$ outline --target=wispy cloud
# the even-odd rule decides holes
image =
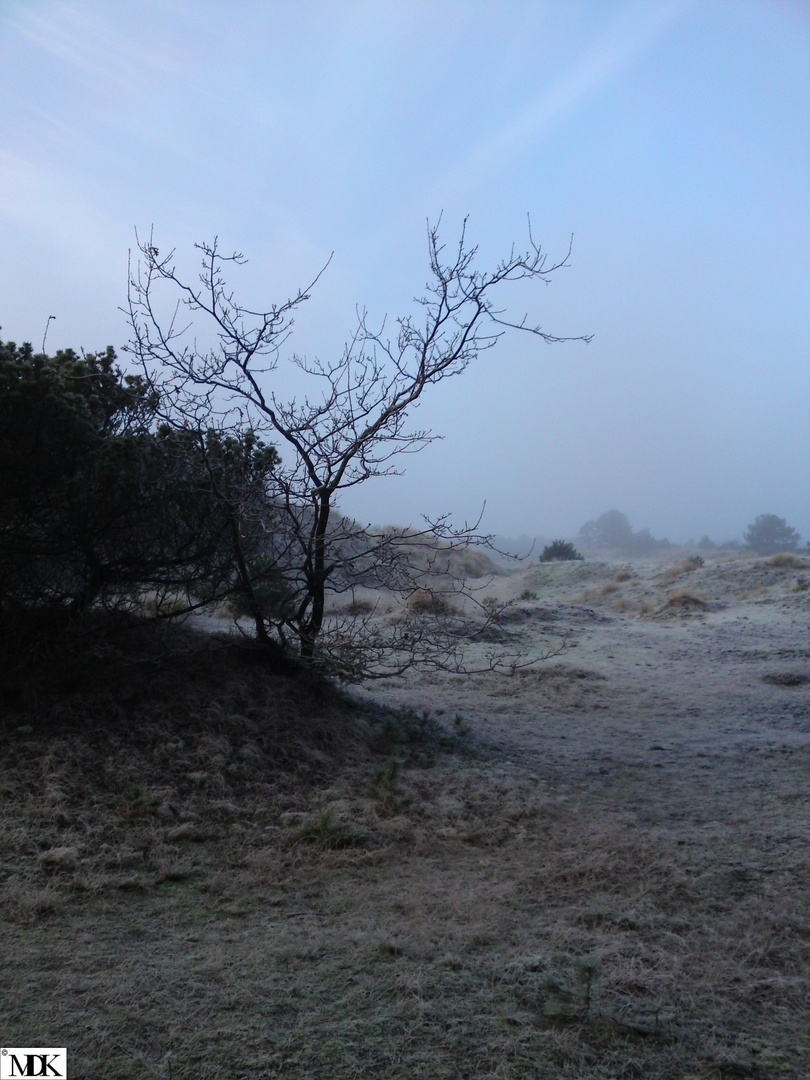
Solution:
[[[627,9],[605,35],[586,48],[565,74],[540,94],[501,128],[485,137],[470,153],[447,170],[434,185],[441,203],[442,193],[448,190],[469,190],[511,166],[516,158],[562,121],[575,107],[619,76],[639,57],[649,50],[693,4],[695,0],[668,0],[668,2],[647,4],[641,8],[635,5]]]
[[[49,243],[60,248],[60,258],[68,253],[71,260],[88,261],[114,258],[121,250],[121,228],[106,207],[85,190],[79,181],[22,155],[0,150],[0,222],[5,230],[27,237],[46,237]]]
[[[176,73],[180,67],[176,53],[159,41],[149,41],[148,48],[142,39],[113,28],[102,7],[57,0],[51,3],[15,5],[6,21],[9,29],[18,33],[38,49],[92,78],[94,83],[104,82],[131,93],[143,81]]]

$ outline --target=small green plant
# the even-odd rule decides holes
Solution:
[[[458,739],[466,736],[468,732],[463,729],[464,719],[459,715],[454,719],[452,732],[427,710],[417,711],[411,708],[401,708],[396,710],[386,709],[379,718],[372,720],[375,730],[375,742],[379,750],[392,752],[399,747],[439,747],[453,750]]]
[[[336,820],[333,810],[328,807],[319,811],[302,824],[295,832],[295,839],[302,842],[312,843],[326,850],[334,850],[362,846],[367,840],[366,834]]]
[[[600,970],[599,960],[593,958],[577,958],[573,964],[573,971],[571,979],[564,983],[550,974],[543,980],[542,987],[548,999],[545,1011],[547,1016],[559,1019],[576,1019],[580,1020],[588,1018],[592,1010],[595,986]]]
[[[438,722],[432,718],[426,709],[419,714],[412,708],[403,708],[385,714],[378,730],[377,741],[383,749],[405,744],[417,744],[431,741],[442,729]]]
[[[370,793],[384,803],[392,802],[399,790],[399,782],[401,771],[401,761],[397,758],[392,756],[377,765],[373,770],[370,782]]]
[[[457,713],[453,719],[453,732],[456,737],[460,739],[467,738],[471,733],[471,727],[469,723],[461,714]]]
[[[552,975],[546,976],[540,984],[547,998],[543,1011],[547,1019],[559,1022],[573,1022],[598,1021],[610,1024],[621,1030],[647,1036],[660,1034],[661,1027],[668,1015],[661,1004],[653,1002],[638,1005],[627,1001],[617,1008],[601,1008],[597,994],[600,972],[600,961],[594,957],[582,957],[573,960],[571,976],[565,982]]]
[[[796,582],[795,587],[795,592],[804,592],[810,590],[810,579],[803,577],[799,577]]]
[[[533,601],[538,599],[538,596],[536,592],[526,589],[519,595],[518,600],[523,601]]]
[[[705,561],[703,557],[699,555],[692,555],[683,560],[683,565],[684,571],[689,571],[699,569],[703,567],[705,563]]]
[[[145,786],[139,783],[132,783],[124,793],[125,804],[122,808],[122,816],[132,821],[154,814],[159,800],[148,792]]]
[[[584,557],[580,554],[572,543],[568,541],[557,539],[550,544],[545,546],[543,551],[539,559],[540,562],[559,561],[582,561]]]

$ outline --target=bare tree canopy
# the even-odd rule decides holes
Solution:
[[[504,284],[528,280],[548,283],[570,256],[553,263],[531,237],[525,252],[514,249],[491,270],[477,269],[477,248],[468,244],[465,224],[457,244],[449,253],[440,241],[438,224],[428,227],[430,279],[412,314],[398,318],[393,332],[372,325],[366,310],[358,310],[355,328],[336,360],[324,362],[292,354],[292,362],[312,379],[316,392],[301,399],[283,400],[273,389],[272,376],[291,333],[297,309],[307,301],[324,268],[304,290],[262,312],[240,306],[226,280],[227,271],[246,262],[241,253],[223,254],[218,242],[196,245],[203,258],[198,285],[183,281],[175,269],[174,250],[162,257],[152,237],[138,243],[139,257],[130,270],[128,313],[132,334],[130,349],[159,393],[164,420],[182,429],[205,430],[215,426],[277,444],[282,461],[268,473],[265,506],[257,509],[254,525],[262,531],[266,560],[290,587],[285,602],[273,613],[251,606],[259,637],[349,678],[388,674],[420,662],[462,668],[465,636],[490,629],[498,614],[474,604],[482,618],[471,629],[469,603],[463,616],[441,601],[442,594],[468,592],[462,581],[443,566],[441,552],[487,542],[474,525],[454,529],[446,516],[429,522],[418,532],[372,531],[338,514],[339,493],[375,477],[396,474],[399,455],[420,450],[437,436],[411,425],[411,411],[428,388],[459,374],[510,330],[526,333],[547,343],[575,340],[550,334],[524,317],[513,318],[495,302]],[[387,621],[326,618],[327,592],[349,592],[360,584],[388,590],[407,600],[420,589],[429,590],[436,603],[406,605],[404,617]],[[215,332],[216,346],[200,350],[190,332],[196,315],[206,315]],[[164,285],[174,293],[174,313],[166,320],[159,314],[159,292]],[[245,588],[251,593],[250,568],[246,566]]]

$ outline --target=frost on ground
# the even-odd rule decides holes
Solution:
[[[527,659],[567,642],[564,653],[510,674],[410,674],[335,699],[325,691],[297,689],[215,655],[203,673],[192,666],[134,681],[124,697],[106,686],[60,698],[60,726],[48,728],[44,696],[16,703],[4,713],[4,819],[0,833],[4,970],[0,1001],[7,1044],[68,1046],[76,1076],[133,1077],[539,1077],[806,1077],[810,1068],[806,1005],[810,997],[810,600],[804,567],[745,555],[716,555],[700,566],[685,558],[523,566],[482,585],[495,600],[515,600],[502,616],[503,631]]]

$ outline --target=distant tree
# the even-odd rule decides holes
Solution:
[[[649,528],[644,528],[632,534],[629,550],[641,555],[648,554],[661,549],[671,546],[669,541],[664,538],[660,539],[654,537]]]
[[[578,532],[583,543],[595,548],[610,549],[627,553],[643,555],[672,545],[665,539],[656,539],[648,527],[634,532],[626,515],[616,510],[609,510],[596,519],[586,522]]]
[[[633,547],[633,531],[627,516],[616,510],[609,510],[596,519],[585,523],[580,530],[579,534],[585,543],[594,547],[627,550]]]
[[[798,548],[800,540],[799,533],[783,519],[774,514],[761,514],[749,526],[744,536],[744,541],[748,547],[761,554],[772,554],[783,551],[794,551]]]
[[[538,560],[542,562],[557,561],[582,561],[583,557],[571,542],[559,539],[546,546]]]
[[[704,534],[699,541],[697,545],[698,549],[703,550],[713,550],[717,545],[711,540],[709,536]]]
[[[563,341],[522,318],[509,319],[494,298],[510,283],[531,280],[545,283],[569,258],[551,265],[530,234],[526,253],[514,250],[491,270],[475,269],[477,249],[468,245],[464,231],[448,257],[434,225],[427,231],[431,278],[414,314],[400,318],[390,336],[384,325],[373,328],[362,310],[346,345],[332,362],[292,358],[314,387],[314,395],[285,400],[273,390],[271,377],[298,308],[308,299],[313,283],[284,302],[259,312],[238,305],[224,279],[227,269],[245,261],[240,254],[222,255],[217,242],[197,245],[203,257],[199,284],[184,280],[175,269],[173,252],[161,256],[152,238],[139,244],[140,262],[130,277],[129,304],[132,351],[149,381],[161,389],[163,419],[182,430],[215,426],[237,434],[247,427],[268,442],[279,442],[285,462],[270,475],[269,495],[280,514],[266,534],[267,557],[292,588],[292,601],[264,614],[259,635],[304,660],[351,679],[400,671],[416,663],[459,668],[462,645],[458,629],[407,604],[404,620],[371,621],[327,619],[327,594],[350,592],[359,584],[383,587],[407,597],[427,588],[439,593],[457,592],[464,585],[444,572],[448,551],[487,541],[472,528],[451,528],[447,515],[428,522],[422,532],[373,530],[338,514],[339,495],[375,477],[394,474],[398,455],[418,451],[435,437],[428,431],[408,428],[409,417],[427,390],[462,372],[509,329],[523,331],[544,342]],[[202,350],[173,315],[179,304],[208,319],[218,344]],[[162,316],[160,288],[169,287],[173,299]]]

